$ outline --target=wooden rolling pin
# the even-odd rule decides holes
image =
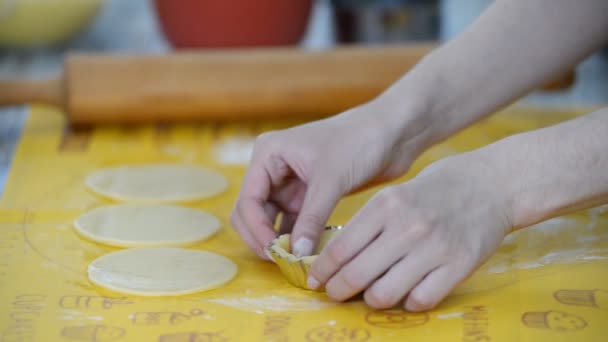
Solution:
[[[73,54],[66,57],[62,78],[46,81],[0,81],[0,105],[31,103],[45,103],[61,107],[72,124],[119,123],[137,123],[155,121],[214,120],[250,120],[283,117],[311,118],[334,114],[372,99],[411,68],[436,46],[429,44],[374,47],[364,46],[341,47],[323,51],[311,51],[294,48],[277,48],[238,50],[222,50],[183,52],[165,55],[101,55]],[[570,74],[547,85],[544,89],[558,89],[570,86],[574,77]]]

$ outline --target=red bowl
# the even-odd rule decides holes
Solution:
[[[155,0],[156,8],[158,17],[165,35],[174,47],[179,48],[214,47],[237,47],[295,45],[302,39],[309,21],[313,0],[163,0]]]

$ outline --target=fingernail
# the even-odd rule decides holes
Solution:
[[[311,255],[313,251],[313,243],[310,239],[302,237],[298,239],[295,243],[293,247],[293,252],[296,257],[302,257]]]
[[[311,289],[317,289],[320,285],[319,281],[314,278],[313,276],[309,276],[307,279],[307,286]]]
[[[274,260],[271,253],[268,251],[270,250],[264,249],[264,252],[265,254],[269,260],[274,262]]]

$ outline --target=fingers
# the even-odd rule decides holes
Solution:
[[[376,281],[365,291],[364,298],[367,304],[374,308],[381,309],[392,308],[399,302],[430,272],[438,266],[438,262],[434,259],[432,254],[433,250],[426,248],[420,248],[414,250],[390,268],[381,278]]]
[[[275,227],[278,216],[280,212],[280,209],[272,202],[266,202],[264,205],[264,209],[268,218],[269,218],[272,227]]]
[[[404,246],[400,241],[389,234],[381,234],[346,265],[341,269],[327,282],[326,291],[331,298],[341,301],[349,298],[359,293],[366,288],[388,269],[403,257],[405,251],[409,249],[408,246]]]
[[[279,228],[279,234],[286,234],[291,232],[297,218],[297,214],[283,212],[283,214],[281,218],[281,222]]]
[[[276,237],[276,234],[273,223],[266,210],[266,203],[262,203],[255,199],[248,199],[246,198],[241,201],[241,205],[239,209],[237,209],[240,215],[239,216],[244,226],[254,238],[258,245],[257,248],[265,249]]]
[[[318,240],[319,236],[337,203],[342,195],[338,189],[338,184],[327,179],[323,181],[317,178],[311,180],[307,189],[302,206],[295,223],[292,234],[292,238],[293,254],[299,257],[311,255]]]
[[[236,210],[231,217],[231,222],[233,227],[239,234],[243,240],[253,252],[255,252],[260,258],[265,259],[270,259],[270,258],[265,251],[261,249],[259,244],[255,238],[254,238],[240,218],[240,215],[235,214]]]
[[[253,236],[249,229],[247,225],[243,222],[240,214],[238,214],[238,210],[233,211],[232,223],[234,227],[248,246],[261,258],[271,260],[271,257],[266,249],[267,245],[260,244],[258,240]],[[264,211],[270,222],[273,227],[281,210],[274,203],[270,202],[266,202],[264,205]]]
[[[438,268],[429,274],[410,292],[404,305],[406,310],[415,312],[429,310],[435,307],[461,282],[467,277],[470,272],[468,267],[451,264],[447,264]]]
[[[359,211],[343,229],[342,231],[335,236],[311,266],[308,287],[315,288],[326,283],[333,275],[372,242],[381,232],[381,226],[382,218],[377,216],[371,206],[368,204]]]
[[[264,168],[260,166],[258,161],[252,161],[251,165],[245,176],[241,194],[239,196],[232,214],[231,219],[233,225],[250,248],[263,258],[266,258],[264,252],[265,248],[275,237],[275,233],[273,227],[278,211],[274,207],[268,205],[267,199],[269,195],[271,184],[269,177]]]

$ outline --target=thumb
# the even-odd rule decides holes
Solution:
[[[326,181],[322,182],[316,181],[312,181],[308,188],[300,211],[297,217],[292,233],[292,247],[293,254],[297,257],[308,256],[312,254],[321,234],[325,227],[326,223],[342,195],[336,182]]]

